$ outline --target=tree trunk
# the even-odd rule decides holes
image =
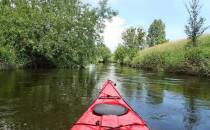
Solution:
[[[197,37],[193,37],[192,39],[192,43],[194,47],[196,47]]]

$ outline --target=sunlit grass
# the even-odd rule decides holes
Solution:
[[[180,40],[166,43],[162,44],[149,48],[143,50],[138,53],[131,63],[132,67],[138,67],[146,69],[158,71],[175,72],[195,74],[209,75],[210,69],[210,35],[206,35],[199,38],[197,47],[191,47],[189,41],[187,40]]]

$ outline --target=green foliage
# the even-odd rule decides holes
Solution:
[[[140,49],[138,48],[143,47],[144,42],[144,38],[146,34],[142,28],[138,27],[138,28],[131,27],[129,28],[124,32],[122,34],[123,45],[127,48],[133,48]]]
[[[147,40],[147,44],[150,46],[158,45],[159,44],[163,43],[167,41],[166,39],[165,26],[165,25],[161,19],[157,20],[154,20],[153,22],[150,26],[148,30]]]
[[[124,58],[123,65],[125,65],[129,66],[132,61],[131,57],[130,59],[129,56],[127,56]]]
[[[112,53],[110,59],[111,64],[112,63],[116,63],[115,59],[115,55],[116,54]]]
[[[130,27],[122,33],[122,41],[123,39],[122,45],[118,46],[118,47],[115,53],[115,59],[122,64],[126,64],[130,62],[135,55],[136,55],[138,51],[144,47],[145,40],[144,40],[146,33],[142,28],[138,27],[139,28]]]
[[[123,64],[124,63],[124,59],[127,55],[127,52],[125,46],[121,45],[119,45],[116,50],[114,54],[114,57],[115,61],[120,62],[118,63]]]
[[[96,53],[96,43],[102,39],[100,36],[103,31],[104,19],[109,19],[115,14],[107,5],[107,1],[105,0],[100,2],[100,5],[96,8],[94,8],[84,4],[79,0],[61,0],[45,1],[35,0],[31,1],[25,0],[16,0],[15,2],[11,2],[4,0],[0,2],[0,24],[1,28],[0,33],[0,44],[3,46],[12,46],[15,50],[17,56],[18,62],[22,62],[26,66],[35,68],[42,67],[67,67],[82,66],[87,64],[94,60]]]
[[[130,65],[134,67],[142,68],[157,71],[173,72],[178,73],[185,73],[195,75],[203,75],[210,76],[210,44],[209,46],[210,40],[210,36],[204,36],[199,39],[200,43],[199,46],[192,48],[186,48],[186,44],[189,42],[186,40],[180,41],[172,43],[166,43],[146,49],[142,51],[140,51],[132,61]]]
[[[98,62],[101,62],[106,63],[110,61],[111,56],[111,52],[108,47],[107,48],[105,44],[98,44],[97,46],[97,50],[96,48],[97,52],[98,52],[96,57],[97,57]]]
[[[190,40],[192,41],[193,46],[196,46],[197,40],[197,38],[203,34],[208,28],[209,27],[204,27],[205,19],[205,18],[199,16],[201,11],[202,6],[201,6],[199,2],[201,1],[197,0],[191,0],[189,3],[189,7],[187,4],[186,6],[189,16],[188,23],[185,27],[185,32]]]
[[[188,62],[188,64],[195,65],[199,65],[204,59],[204,57],[203,57],[201,48],[191,48],[187,50],[185,54],[185,58]]]
[[[13,49],[12,49],[8,47],[0,47],[0,65],[1,63],[4,64],[14,64],[15,63],[16,57]]]

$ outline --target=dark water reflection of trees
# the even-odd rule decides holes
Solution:
[[[194,77],[158,74],[139,71],[135,69],[113,65],[92,65],[86,69],[78,70],[53,70],[25,71],[21,70],[17,71],[0,72],[0,129],[15,129],[19,130],[30,129],[42,130],[47,129],[68,129],[73,122],[78,119],[87,108],[91,102],[97,95],[99,86],[107,79],[112,79],[118,84],[118,89],[123,96],[129,103],[142,117],[153,130],[178,130],[210,129],[210,80],[206,79],[201,79]]]
[[[72,71],[68,70],[52,70],[50,71],[26,71],[6,72],[2,72],[0,75],[1,84],[0,87],[0,101],[1,99],[0,108],[0,128],[11,129],[66,129],[69,127],[70,123],[76,120],[82,111],[83,112],[92,99],[92,89],[94,88],[97,81],[94,78],[94,72],[89,74],[88,70],[78,70]]]

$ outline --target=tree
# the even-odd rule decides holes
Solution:
[[[126,31],[125,30],[122,34],[123,45],[127,47],[128,48],[135,48],[139,49],[141,45],[142,46],[143,46],[144,40],[144,38],[146,34],[144,30],[142,28],[138,27],[132,27],[128,28]]]
[[[156,21],[156,18],[150,26],[148,30],[147,40],[147,44],[150,46],[152,46],[160,44],[166,42],[166,36],[165,29],[165,25],[161,19],[157,20]]]
[[[197,38],[203,34],[208,28],[209,27],[204,27],[205,19],[205,18],[200,16],[200,12],[202,8],[201,4],[200,6],[200,1],[198,0],[191,0],[189,3],[189,5],[186,5],[186,8],[188,12],[189,16],[188,20],[188,24],[185,27],[185,32],[190,40],[192,41],[193,46],[196,46],[197,42]]]
[[[138,27],[131,27],[129,28],[122,33],[123,46],[125,47],[127,53],[126,54],[131,60],[136,54],[139,50],[140,48],[141,50],[144,46],[145,37],[146,33],[142,28]]]
[[[37,68],[42,67],[80,67],[85,65],[95,60],[97,53],[96,49],[97,49],[96,43],[100,42],[102,32],[104,28],[100,26],[104,25],[105,20],[110,18],[115,15],[114,11],[109,7],[107,5],[107,0],[102,0],[98,7],[93,8],[86,4],[82,3],[82,0],[13,0],[0,0],[0,46],[8,46],[14,49],[18,59],[18,63],[27,67]]]
[[[126,52],[127,54],[125,46],[121,45],[119,45],[116,50],[114,54],[114,59],[121,64],[125,63],[124,62],[124,58],[127,56]]]
[[[97,23],[95,27],[96,31],[96,42],[99,44],[103,43],[103,37],[101,37],[105,27],[105,20],[112,20],[112,17],[117,15],[118,13],[110,8],[108,5],[108,0],[99,0],[99,7],[98,7],[94,9],[96,12],[97,19]]]
[[[139,45],[138,48],[143,49],[145,46],[145,40],[146,32],[143,30],[145,29],[143,29],[139,27],[140,28],[135,29],[137,30],[136,38],[134,39],[136,39],[136,43]]]
[[[106,63],[109,62],[111,56],[111,52],[108,47],[104,44],[98,44],[97,47],[97,53],[98,51],[96,58],[97,56],[97,58],[99,61],[100,62]]]

